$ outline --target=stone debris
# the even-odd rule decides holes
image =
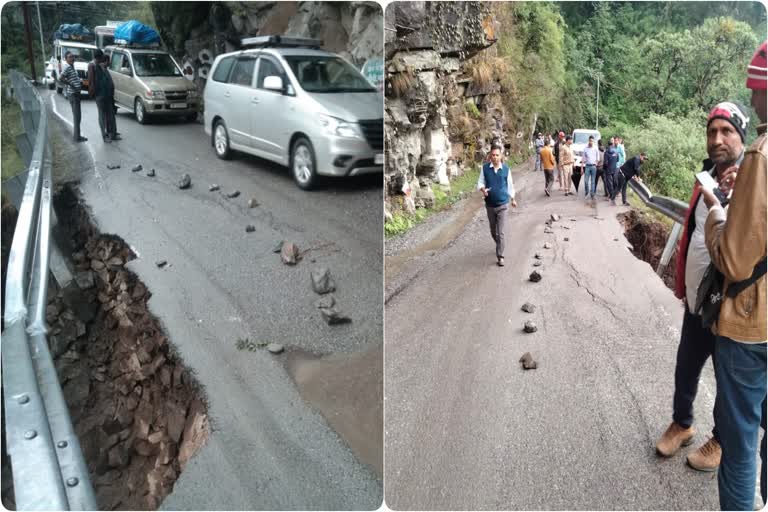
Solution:
[[[120,164],[107,164],[106,166],[108,170],[113,170],[122,168]]]
[[[269,343],[266,348],[270,353],[274,354],[278,354],[283,352],[284,350],[284,346],[280,344],[274,343]]]
[[[614,237],[613,241],[614,240],[615,241],[619,241],[619,238],[618,237]]]
[[[574,221],[578,220],[574,217],[570,218],[570,221]]]
[[[154,168],[152,168],[145,174],[149,177],[155,177],[156,173]]]
[[[561,225],[561,226],[563,229],[570,230],[570,227],[566,225]]]
[[[525,322],[524,327],[524,331],[527,333],[533,333],[537,331],[537,327],[535,323],[534,322],[529,320]]]
[[[544,229],[544,233],[547,234],[552,234],[553,232],[553,230],[551,228],[547,227]]]
[[[248,202],[248,207],[250,208],[254,208],[258,206],[260,206],[259,205],[258,201],[254,198],[250,198]]]
[[[247,225],[245,228],[245,230],[247,233],[251,233],[255,231],[256,229],[254,225]]]
[[[553,222],[557,222],[560,218],[561,217],[557,214],[553,214],[555,213],[551,214],[550,218]]]
[[[140,164],[138,164],[133,167],[132,167],[131,171],[135,173],[136,172],[141,172],[139,171],[143,170],[143,166]]]
[[[280,256],[283,263],[287,265],[296,265],[298,261],[299,257],[299,251],[298,247],[294,244],[289,242],[283,242],[281,247]]]
[[[87,290],[93,288],[95,285],[93,272],[88,270],[84,271],[74,273],[74,278],[77,285],[81,290]]]
[[[529,277],[529,280],[533,282],[538,282],[542,279],[542,275],[537,271],[536,270],[532,272]]]
[[[209,187],[209,191],[216,191],[220,190],[220,186],[217,184],[213,184]]]
[[[535,253],[534,258],[539,259],[543,259],[543,256],[539,253]]]
[[[167,264],[167,260],[158,260],[157,262],[156,260],[156,265],[158,268],[162,268],[166,266]]]
[[[336,302],[333,295],[325,295],[320,299],[315,302],[316,308],[321,309],[326,309],[333,308]]]
[[[564,241],[566,242],[570,240],[569,239],[568,237],[564,237],[563,240]]]
[[[321,295],[335,291],[335,283],[330,273],[329,269],[321,267],[311,272],[311,277],[312,287],[315,292]]]
[[[528,302],[526,302],[521,308],[522,311],[529,313],[534,313],[536,308],[536,306]]]
[[[179,189],[188,189],[191,185],[191,177],[186,173],[181,176],[181,177],[177,185]]]
[[[533,266],[537,267],[542,265],[542,262],[540,260],[533,262]]]
[[[523,369],[528,370],[537,368],[537,361],[533,360],[532,356],[530,352],[526,352],[526,353],[522,355],[519,361],[522,365]]]
[[[548,242],[544,244],[543,248],[545,249],[549,249],[553,246]]]
[[[235,198],[239,196],[240,195],[240,191],[239,190],[235,190],[231,192],[226,194],[226,197],[229,198]]]
[[[324,319],[328,325],[335,325],[349,323],[352,321],[350,318],[344,315],[334,307],[329,308],[321,308],[320,311]]]
[[[282,249],[284,242],[285,241],[281,240],[279,241],[278,241],[273,249],[272,253],[279,253],[283,250]]]

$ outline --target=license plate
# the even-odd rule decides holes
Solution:
[[[188,107],[187,103],[172,103],[174,104],[170,104],[170,108],[175,109],[183,109]]]
[[[376,154],[374,158],[374,164],[376,165],[380,165],[384,163],[384,155],[382,154]]]

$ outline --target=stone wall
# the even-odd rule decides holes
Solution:
[[[449,188],[451,178],[460,175],[464,169],[481,160],[487,152],[492,141],[504,139],[504,112],[498,97],[500,90],[496,80],[476,71],[487,68],[486,59],[495,54],[494,35],[498,28],[486,2],[398,2],[389,5],[385,21],[386,84],[385,135],[387,154],[385,181],[387,208],[414,213],[416,207],[430,207],[434,201],[431,185],[437,183]]]

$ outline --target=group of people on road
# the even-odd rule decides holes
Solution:
[[[121,139],[119,132],[117,133],[114,98],[114,85],[109,70],[109,59],[101,49],[95,49],[93,61],[89,63],[87,74],[89,97],[94,99],[97,107],[99,125],[103,141],[107,143]],[[68,51],[65,55],[65,64],[61,72],[60,81],[65,85],[64,94],[70,103],[73,116],[73,140],[77,143],[89,140],[81,135],[81,95],[84,82],[77,72],[74,65],[75,55]]]
[[[768,241],[768,142],[766,135],[768,69],[766,40],[756,51],[748,68],[746,85],[751,91],[751,103],[760,120],[757,139],[746,151],[744,145],[749,119],[747,109],[735,102],[722,102],[711,108],[706,125],[707,158],[702,169],[717,183],[714,190],[695,182],[677,252],[675,295],[682,300],[685,308],[675,367],[672,422],[655,444],[658,455],[670,458],[695,437],[693,406],[701,373],[708,358],[712,357],[717,387],[714,409],[714,426],[709,439],[687,455],[686,462],[697,471],[717,471],[720,506],[724,510],[754,510],[759,428],[765,430],[759,448],[761,460],[760,492],[764,505],[768,505],[766,426],[767,402],[768,290],[766,284],[766,249]],[[605,193],[613,205],[620,189],[626,206],[626,186],[630,179],[640,180],[641,167],[647,156],[643,153],[623,163],[622,137],[612,137],[605,149],[591,137],[584,153],[585,197],[594,201],[598,171],[601,167]],[[494,145],[490,161],[484,164],[477,184],[484,197],[499,266],[503,266],[504,228],[508,204],[516,207],[514,186],[508,167],[500,162],[502,148]],[[560,131],[557,144],[540,136],[536,140],[536,169],[545,171],[545,194],[550,197],[555,169],[559,170],[561,191],[572,195],[570,182],[573,163],[572,140]]]
[[[675,367],[672,422],[657,441],[656,450],[661,456],[671,457],[695,437],[693,406],[702,369],[708,358],[712,357],[717,387],[713,414],[714,426],[709,439],[685,458],[692,468],[702,471],[717,471],[720,505],[723,510],[753,510],[755,504],[756,456],[760,427],[766,430],[766,350],[768,341],[766,272],[768,144],[766,137],[768,66],[766,58],[767,40],[757,49],[748,68],[746,86],[752,92],[751,103],[761,122],[757,127],[758,139],[745,151],[744,142],[749,120],[747,109],[735,102],[722,102],[712,107],[707,120],[706,137],[708,157],[701,168],[716,182],[716,190],[703,186],[697,181],[693,189],[677,251],[675,295],[684,301],[684,314]],[[766,438],[765,431],[759,448],[761,459],[760,492],[764,505],[768,505],[766,493]]]
[[[621,191],[623,205],[628,205],[626,191],[629,181],[633,179],[642,183],[641,174],[641,165],[648,159],[645,151],[627,161],[622,137],[617,135],[610,138],[607,148],[602,140],[596,141],[591,135],[582,155],[582,169],[574,169],[575,160],[572,148],[573,139],[561,131],[553,137],[543,136],[540,131],[534,143],[536,149],[535,170],[542,170],[545,176],[545,194],[550,197],[556,173],[560,191],[567,195],[573,195],[572,185],[578,196],[578,190],[583,174],[584,182],[584,199],[594,204],[596,198],[598,181],[602,179],[605,198],[614,206],[617,194]]]

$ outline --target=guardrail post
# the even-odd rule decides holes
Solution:
[[[669,235],[658,266],[656,271],[657,275],[662,276],[666,269],[682,232],[682,224],[675,222]]]

